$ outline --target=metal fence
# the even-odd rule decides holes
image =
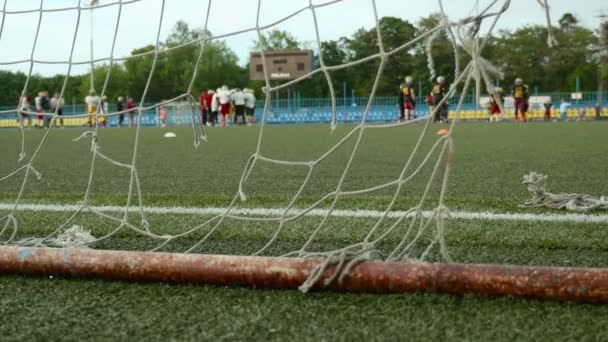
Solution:
[[[301,108],[316,108],[331,107],[332,103],[331,98],[301,98],[295,96],[291,98],[274,98],[271,102],[271,107],[278,109],[291,109],[295,111]],[[369,97],[357,97],[349,96],[347,97],[336,97],[335,101],[336,107],[351,107],[366,106],[369,101]],[[590,106],[596,104],[598,97],[598,92],[582,92],[582,100],[573,100],[573,104]],[[374,98],[372,106],[397,106],[398,96],[379,96]],[[555,106],[562,98],[570,100],[571,93],[567,92],[560,92],[538,93],[532,92],[531,96],[550,96]],[[463,103],[466,109],[476,107],[475,94],[466,95]],[[608,91],[603,93],[602,100],[603,107],[608,105]],[[426,95],[417,97],[417,103],[422,104],[426,103]],[[455,96],[450,99],[450,103],[456,103],[460,97]],[[262,108],[265,101],[258,101],[258,108]]]
[[[330,98],[300,98],[296,96],[288,99],[272,99],[268,108],[267,123],[318,123],[331,121],[333,117],[332,109],[332,102]],[[352,122],[360,119],[369,101],[369,97],[339,97],[335,99],[338,120],[344,122]],[[388,121],[396,119],[398,110],[397,106],[398,96],[380,96],[373,99],[368,117],[370,121]],[[0,106],[0,111],[5,111],[0,116],[0,127],[15,127],[18,118],[15,106]],[[598,92],[582,92],[582,99],[572,101],[573,108],[588,107],[594,107],[598,97]],[[73,103],[64,106],[64,118],[68,120],[70,115],[76,115],[85,113],[86,105]],[[148,126],[158,126],[158,119],[156,109],[151,109],[143,113],[142,124]],[[554,104],[554,108],[559,106],[559,102],[561,98],[569,99],[571,94],[563,92],[531,94],[535,96],[550,96]],[[485,108],[477,108],[474,95],[472,94],[465,97],[463,110],[485,110]],[[191,123],[191,117],[176,119],[179,115],[172,113],[169,106],[168,115],[170,121],[177,125]],[[428,108],[425,97],[419,95],[417,110],[420,114],[428,112]],[[257,110],[256,117],[260,121],[265,102],[263,98],[257,101]],[[71,126],[87,125],[87,118],[69,120]],[[119,125],[117,116],[110,116],[107,122],[109,126]],[[608,104],[608,91],[602,95],[603,100],[602,107],[606,108]],[[109,111],[116,111],[115,104],[109,104]],[[450,101],[453,105],[459,98],[453,97]]]

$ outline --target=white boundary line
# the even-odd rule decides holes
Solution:
[[[452,219],[500,221],[526,221],[549,222],[596,223],[603,223],[608,224],[608,215],[569,214],[545,214],[511,213],[475,212],[463,211],[454,211],[450,212]],[[155,214],[179,214],[202,215],[216,215],[225,213],[228,208],[216,207],[207,207],[203,208],[193,207],[143,207],[144,212]],[[48,212],[72,212],[80,209],[79,205],[20,204],[16,210],[23,211]],[[286,208],[234,208],[229,212],[233,215],[246,216],[269,216],[274,217],[282,215]],[[378,218],[383,216],[385,212],[373,210],[337,210],[332,211],[332,216],[337,217],[364,218]],[[91,206],[94,210],[105,212],[120,212],[126,209],[121,206]],[[319,217],[327,215],[328,209],[313,209],[305,215]],[[388,215],[389,219],[400,217],[406,212],[402,211],[392,211]],[[15,204],[7,203],[0,203],[0,210],[11,210]],[[304,209],[290,209],[289,215],[301,213]],[[136,213],[139,209],[135,206],[131,210]],[[432,212],[424,212],[427,217]],[[409,216],[414,216],[411,212]]]

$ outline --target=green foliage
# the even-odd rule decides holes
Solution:
[[[24,73],[0,70],[0,104],[5,105],[12,105],[17,106],[19,99],[24,87],[27,77]],[[46,90],[52,95],[56,92],[61,92],[65,77],[62,75],[57,75],[50,77],[43,77],[34,73],[30,78],[27,90],[25,91],[26,95],[34,97],[39,91]],[[81,75],[76,76],[70,76],[67,83],[64,97],[70,101],[71,98],[80,94],[80,87],[82,80],[86,78],[88,85],[88,77]]]
[[[500,36],[493,41],[492,49],[489,49],[489,59],[494,61],[505,73],[505,79],[509,81],[521,76],[528,85],[542,89],[550,89],[556,91],[574,91],[576,77],[580,77],[582,89],[594,89],[597,84],[597,69],[594,54],[590,51],[590,47],[597,43],[597,38],[591,30],[569,23],[565,28],[554,28],[554,33],[559,45],[549,48],[546,43],[547,33],[546,28],[541,26],[530,26],[516,30],[512,32],[504,31],[500,32]]]
[[[106,77],[109,77],[108,85],[103,94],[106,95],[113,101],[119,96],[125,96],[130,92],[128,87],[130,80],[122,64],[114,64],[111,71],[108,76],[109,65],[96,66],[94,70],[95,88],[97,94],[101,95],[106,79]],[[83,103],[84,98],[90,89],[90,75],[82,75],[80,85],[77,91],[78,96],[75,100],[76,103]],[[69,99],[71,97],[65,97]]]
[[[259,40],[255,41],[254,44],[256,50],[273,51],[291,50],[295,50],[300,49],[300,43],[293,35],[286,31],[280,30],[275,28],[266,33],[262,33]]]

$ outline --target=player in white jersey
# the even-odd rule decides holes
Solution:
[[[43,92],[39,92],[37,96],[36,96],[34,100],[35,108],[36,112],[38,113],[34,125],[36,127],[42,127],[42,122],[43,118],[42,111],[43,111],[42,106],[42,98]]]
[[[27,122],[27,127],[30,128],[32,122],[30,114],[26,113],[31,111],[31,107],[30,98],[25,94],[21,97],[20,101],[19,110],[19,116],[20,114],[19,121],[20,125],[23,125],[23,121],[26,120]]]
[[[235,109],[235,114],[234,123],[239,125],[241,124],[245,124],[245,95],[241,89],[237,88],[232,92],[230,99]]]
[[[90,90],[89,95],[85,97],[85,102],[87,106],[87,114],[89,114],[89,126],[92,127],[95,123],[94,116],[96,115],[98,106],[99,106],[100,100],[99,96],[97,96],[95,90]]]
[[[230,98],[231,92],[228,87],[224,85],[218,91],[217,96],[218,94],[219,106],[221,126],[225,126],[229,125],[229,118],[231,105],[230,102]]]
[[[253,89],[246,88],[245,90],[244,88],[245,106],[245,113],[247,117],[247,123],[249,127],[255,123],[254,111],[255,113],[256,98]]]

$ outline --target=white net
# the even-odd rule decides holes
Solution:
[[[194,122],[199,125],[201,121],[199,117],[199,107],[197,104],[190,101],[179,101],[177,102],[170,102],[158,107],[155,113],[157,117],[158,126],[163,127],[182,126],[186,126],[190,125]]]
[[[92,8],[80,4],[74,7],[47,9],[44,0],[40,1],[39,7],[21,11],[7,11],[7,0],[2,11],[2,23],[8,15],[35,13],[38,17],[36,37],[29,47],[31,54],[28,60],[2,63],[6,65],[28,62],[30,70],[21,95],[27,94],[35,63],[54,63],[35,59],[41,23],[49,11],[74,11],[78,17],[73,36],[69,60],[61,61],[68,65],[67,76],[72,73],[74,50],[83,12],[109,7],[118,8],[110,57],[87,62],[105,62],[111,66],[129,59],[152,57],[152,62],[147,77],[147,82],[136,108],[136,126],[128,158],[113,157],[116,151],[107,148],[101,135],[99,122],[76,138],[74,144],[90,143],[87,182],[80,201],[72,205],[69,215],[54,222],[44,221],[44,226],[28,227],[28,220],[19,220],[18,215],[30,181],[48,176],[37,171],[40,155],[56,126],[57,113],[42,114],[53,121],[37,143],[26,138],[30,131],[20,126],[20,153],[14,169],[0,178],[0,182],[19,179],[18,191],[0,226],[0,243],[8,245],[61,246],[125,249],[167,250],[176,252],[269,255],[282,255],[305,258],[321,258],[325,260],[301,287],[304,292],[315,284],[326,267],[337,264],[335,276],[327,282],[340,280],[358,262],[371,259],[392,260],[428,260],[431,254],[444,261],[451,261],[446,239],[446,221],[450,214],[445,202],[454,151],[453,134],[458,115],[472,79],[481,78],[491,94],[499,70],[481,56],[489,36],[502,16],[509,8],[510,0],[495,0],[466,18],[452,18],[445,12],[442,1],[437,1],[441,19],[438,25],[391,50],[386,51],[381,30],[376,30],[378,50],[375,54],[342,65],[326,65],[322,51],[317,11],[343,1],[314,2],[272,23],[264,24],[260,21],[263,0],[258,1],[256,26],[219,36],[207,36],[171,47],[161,47],[160,40],[166,0],[157,16],[155,49],[126,57],[115,57],[114,53],[122,9],[138,0],[107,2]],[[188,120],[193,130],[194,146],[204,153],[206,134],[198,113],[198,101],[191,96],[207,44],[211,41],[250,32],[258,35],[304,12],[311,14],[319,63],[319,67],[306,76],[278,85],[271,82],[268,70],[264,69],[266,77],[264,90],[265,98],[255,150],[244,163],[237,191],[226,208],[211,208],[189,227],[178,232],[151,224],[145,209],[141,178],[142,118],[145,112],[167,109],[167,125]],[[308,160],[272,156],[265,151],[266,124],[274,94],[316,75],[325,77],[331,97],[333,119],[331,125],[333,132],[338,122],[332,72],[377,60],[378,65],[368,102],[359,122],[354,125],[326,151]],[[417,46],[426,46],[430,76],[436,77],[432,43],[439,35],[445,35],[453,47],[454,59],[454,79],[435,111],[440,110],[450,97],[457,95],[456,119],[451,121],[447,134],[434,138],[431,125],[434,114],[405,122],[372,125],[368,118],[384,70],[391,57]],[[347,188],[346,183],[358,155],[365,136],[371,132],[419,123],[423,126],[395,178],[372,186]],[[390,191],[390,200],[367,227],[361,240],[354,243],[347,240],[338,248],[324,248],[317,243],[323,236],[333,218],[340,216],[339,204],[343,199],[375,193],[379,191]],[[190,82],[184,85],[183,93],[172,99],[146,106],[146,98],[155,73],[159,56],[195,44],[199,51]],[[255,198],[256,192],[249,187],[253,174],[266,167],[295,168],[303,172],[302,181],[284,208],[272,210],[243,210],[248,198]],[[114,171],[128,174],[128,183],[124,189],[126,200],[117,207],[111,208],[93,205],[91,200],[101,164],[109,165]],[[222,249],[217,239],[229,239],[225,226],[237,224],[258,224],[264,227],[264,241],[255,251]],[[342,157],[335,186],[311,204],[301,207],[298,203],[324,162],[338,155]],[[312,216],[318,218],[301,245],[277,248],[282,233],[305,218]],[[72,227],[79,217],[90,215],[111,223],[111,229],[102,230],[91,227]],[[404,211],[394,211],[397,205],[409,191],[415,181],[421,190],[416,202]],[[125,235],[135,240],[144,239],[153,243],[124,246],[118,237]],[[213,7],[209,0],[203,28],[207,30]],[[104,96],[111,77],[108,71],[99,95]],[[376,2],[372,0],[374,22],[379,26]],[[68,81],[66,76],[60,92],[63,97]],[[124,114],[126,111],[106,113],[108,117]],[[539,1],[549,16],[547,1]],[[429,145],[424,145],[429,138],[435,140]],[[393,242],[386,245],[389,235]],[[549,28],[549,43],[553,42]]]

